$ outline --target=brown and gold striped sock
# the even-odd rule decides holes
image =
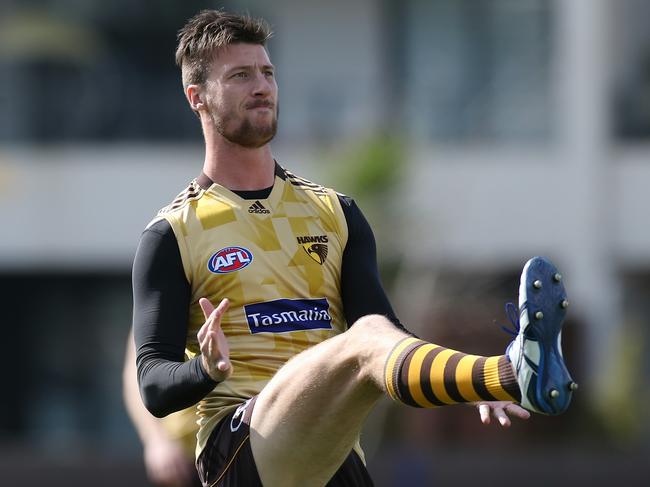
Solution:
[[[519,402],[521,395],[512,366],[506,356],[485,357],[466,354],[410,337],[399,342],[390,353],[385,366],[385,381],[387,392],[391,398],[414,407],[430,408],[464,402],[505,400]]]

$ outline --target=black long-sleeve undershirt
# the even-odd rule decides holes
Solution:
[[[160,417],[195,404],[211,391],[216,384],[202,368],[200,356],[184,362],[190,300],[190,285],[185,276],[177,241],[167,220],[160,220],[147,228],[143,233],[137,250],[133,268],[134,313],[133,318],[139,384],[144,403],[151,413]],[[341,283],[341,295],[345,319],[349,325],[368,313],[385,315],[397,326],[403,329],[393,310],[383,289],[377,268],[375,239],[369,224],[352,198],[339,196],[348,227],[348,240],[342,256]],[[237,193],[245,199],[263,199],[268,195],[265,190]]]

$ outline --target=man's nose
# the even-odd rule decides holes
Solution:
[[[268,96],[272,91],[272,79],[270,79],[263,73],[258,73],[255,78],[255,81],[253,89],[253,96]]]

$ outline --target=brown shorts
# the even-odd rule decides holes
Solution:
[[[263,487],[257,471],[249,440],[250,420],[257,396],[254,396],[220,421],[212,432],[203,451],[198,458],[197,463],[198,472],[204,487]],[[374,485],[365,466],[357,454],[353,450],[327,485],[329,487],[370,487]]]

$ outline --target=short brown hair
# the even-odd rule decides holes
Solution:
[[[204,10],[187,21],[178,33],[178,44],[175,56],[176,64],[181,68],[183,85],[185,87],[190,84],[201,84],[207,79],[210,65],[216,50],[235,43],[248,43],[266,46],[266,41],[274,34],[265,20],[244,15],[240,15],[219,10]]]

